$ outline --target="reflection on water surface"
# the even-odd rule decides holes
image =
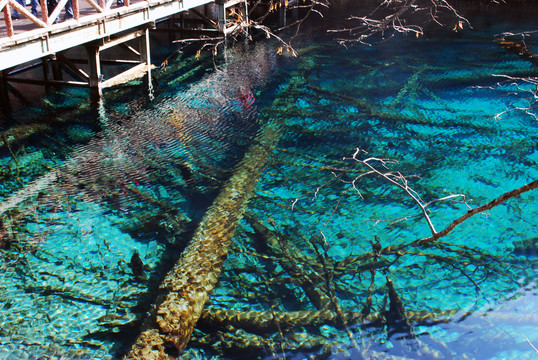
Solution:
[[[224,265],[224,271],[188,346],[186,358],[460,359],[533,359],[538,341],[536,310],[536,245],[538,201],[532,191],[465,222],[450,235],[428,246],[404,246],[430,232],[414,203],[399,190],[375,177],[360,177],[364,171],[350,158],[359,147],[371,156],[397,160],[390,168],[404,173],[425,203],[450,194],[465,194],[468,205],[477,206],[538,177],[538,127],[535,118],[514,110],[494,118],[515,103],[519,108],[533,102],[510,82],[499,85],[493,75],[536,76],[536,66],[494,44],[492,35],[505,30],[493,25],[460,35],[442,34],[425,39],[395,39],[375,47],[344,49],[328,39],[316,36],[299,47],[301,56],[296,59],[278,58],[269,44],[258,44],[246,53],[229,48],[223,66],[216,71],[201,69],[189,78],[179,62],[160,74],[153,102],[134,99],[134,90],[124,89],[108,94],[96,123],[83,105],[55,104],[58,126],[43,126],[19,141],[14,131],[3,140],[2,164],[1,321],[0,357],[8,359],[38,358],[44,356],[90,359],[121,357],[135,337],[156,285],[174,261],[262,125],[271,121],[281,125],[282,137],[252,196]],[[467,210],[460,197],[429,205],[432,221],[439,231]],[[193,60],[191,69],[213,65]]]

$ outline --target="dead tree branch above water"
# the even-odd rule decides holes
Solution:
[[[348,18],[350,22],[350,26],[346,28],[329,30],[329,32],[338,34],[341,37],[337,39],[343,45],[363,44],[370,45],[371,38],[380,34],[383,38],[390,37],[397,33],[412,34],[418,37],[424,34],[424,26],[429,23],[435,23],[440,26],[445,26],[450,27],[454,32],[463,29],[464,25],[471,27],[469,21],[464,17],[446,0],[433,0],[429,1],[417,0],[384,0],[372,11],[368,15],[362,16],[353,15]]]
[[[366,151],[357,148],[352,158],[344,158],[344,160],[352,160],[361,165],[367,170],[350,181],[349,183],[354,190],[362,197],[360,190],[357,186],[357,182],[365,176],[373,175],[378,177],[404,191],[409,198],[419,207],[422,214],[427,223],[433,237],[437,234],[435,227],[429,215],[427,208],[430,204],[441,201],[457,198],[463,198],[465,201],[465,196],[461,194],[455,194],[447,196],[427,202],[423,201],[418,193],[410,186],[408,178],[398,171],[389,170],[388,165],[397,163],[395,160],[372,157],[362,159],[358,156],[361,154],[367,154]]]
[[[443,230],[429,237],[414,241],[416,244],[421,245],[427,244],[447,235],[457,226],[466,220],[475,215],[491,209],[496,206],[501,204],[512,198],[517,197],[526,192],[536,189],[538,186],[538,180],[535,180],[527,184],[516,189],[507,192],[495,199],[483,205],[470,209],[462,216],[456,219]]]
[[[252,41],[252,36],[255,32],[259,32],[268,39],[273,37],[281,46],[276,50],[277,54],[289,53],[295,57],[299,55],[292,45],[292,41],[299,35],[301,27],[306,20],[314,13],[323,18],[323,10],[330,6],[330,0],[311,0],[306,2],[302,2],[294,0],[291,1],[271,0],[264,1],[260,0],[247,0],[248,15],[241,11],[237,11],[232,7],[228,12],[225,27],[226,36],[194,38],[176,40],[173,42],[185,45],[193,43],[201,44],[195,57],[198,58],[204,49],[209,48],[213,56],[217,55],[219,46],[225,43],[225,38],[234,42],[246,38]],[[293,12],[299,16],[293,16],[293,20],[289,23],[284,22],[280,24],[280,28],[266,25],[265,20],[271,15],[279,13],[281,17],[282,22],[288,12]],[[168,63],[168,59],[175,55],[176,51],[161,64],[160,68],[164,69]],[[293,33],[284,35],[283,30],[294,29]]]
[[[319,326],[325,324],[332,325],[338,328],[347,329],[349,325],[392,326],[401,322],[408,328],[409,334],[413,334],[412,326],[420,323],[413,319],[413,313],[405,311],[402,300],[387,277],[387,287],[389,291],[390,305],[389,311],[383,310],[384,304],[378,311],[366,313],[347,308],[342,310],[336,301],[342,300],[342,291],[336,299],[334,277],[353,269],[357,272],[356,264],[366,260],[374,259],[373,263],[361,270],[366,270],[383,265],[376,262],[375,258],[395,257],[408,256],[423,256],[434,261],[454,265],[461,275],[477,287],[484,280],[476,279],[475,271],[479,268],[484,270],[477,275],[487,275],[491,272],[499,272],[490,262],[496,258],[477,249],[438,242],[422,244],[415,242],[399,245],[393,245],[382,248],[380,244],[372,244],[372,251],[364,254],[339,261],[335,261],[328,256],[326,239],[321,239],[313,244],[316,256],[301,254],[300,258],[308,263],[308,272],[297,266],[285,251],[289,251],[287,240],[276,238],[284,236],[275,230],[270,231],[258,220],[251,217],[249,222],[251,226],[258,224],[257,232],[265,234],[264,239],[272,245],[275,256],[289,262],[295,269],[291,270],[289,275],[302,277],[306,274],[314,273],[318,284],[292,281],[297,286],[315,288],[319,285],[324,285],[325,294],[331,302],[332,306],[315,310],[304,310],[287,312],[274,310],[263,312],[239,312],[232,310],[206,310],[202,316],[198,325],[203,329],[214,330],[220,328],[239,328],[256,333],[272,333],[275,338],[284,331],[303,326]],[[405,249],[413,246],[428,248],[432,247],[450,253],[447,257],[427,252],[412,252]],[[505,195],[506,199],[526,191],[524,187]],[[372,175],[386,179],[371,170],[367,170]],[[486,209],[487,204],[476,209]],[[376,318],[371,322],[367,321],[371,317]],[[245,338],[239,337],[238,344]],[[426,206],[432,203],[425,203],[420,200]],[[260,348],[268,348],[266,344]],[[308,240],[303,239],[306,245]],[[448,317],[445,321],[451,321]]]
[[[401,172],[389,170],[388,165],[396,163],[394,160],[371,157],[364,159],[360,158],[359,155],[366,152],[358,148],[351,158],[344,158],[344,160],[351,160],[356,163],[338,173],[333,172],[333,177],[315,190],[314,199],[322,188],[326,187],[331,182],[337,180],[347,184],[362,197],[360,190],[357,186],[357,182],[363,178],[370,175],[377,176],[392,185],[404,191],[419,208],[429,227],[432,235],[428,237],[415,240],[410,243],[393,246],[381,249],[380,253],[398,253],[398,251],[403,250],[409,246],[422,246],[430,244],[443,237],[447,236],[456,227],[474,215],[484,212],[526,192],[536,189],[538,186],[538,180],[533,181],[516,189],[506,192],[495,199],[483,205],[473,208],[468,205],[463,194],[454,194],[427,202],[423,201],[417,192],[409,186],[408,180]],[[469,209],[465,214],[454,220],[446,227],[440,231],[436,230],[432,220],[429,215],[427,207],[432,204],[440,201],[444,201],[458,198],[462,198],[464,203]],[[342,176],[353,168],[357,163],[365,168],[365,171],[350,181],[345,181]],[[296,205],[300,198],[296,198],[292,204],[292,210]]]
[[[511,103],[507,105],[507,110],[497,113],[494,117],[495,120],[499,120],[507,114],[514,112],[523,113],[530,116],[535,120],[538,120],[538,77],[520,77],[505,75],[497,75],[493,74],[492,76],[503,79],[496,84],[496,88],[506,87],[508,86],[513,88],[513,91],[507,95],[518,95],[517,103]],[[536,57],[536,61],[538,64],[538,55],[533,55]],[[520,104],[523,101],[525,105]]]
[[[420,209],[428,225],[432,234],[430,237],[417,240],[412,244],[422,245],[427,244],[447,235],[457,226],[474,215],[484,212],[512,198],[534,189],[538,187],[538,180],[533,181],[516,189],[507,192],[485,204],[472,209],[465,201],[465,196],[462,194],[454,194],[425,203],[420,197],[417,192],[410,187],[408,181],[404,175],[398,171],[391,171],[383,172],[370,163],[377,162],[383,167],[389,169],[385,166],[390,163],[394,163],[394,160],[374,158],[372,157],[364,159],[360,159],[358,155],[366,152],[358,148],[352,158],[343,158],[353,160],[366,167],[367,171],[354,179],[351,183],[352,187],[360,194],[360,192],[356,186],[356,182],[363,177],[372,174],[378,176],[389,183],[403,190]],[[469,209],[465,214],[456,219],[444,229],[440,231],[436,231],[433,223],[428,213],[427,208],[431,203],[447,200],[454,198],[463,198],[465,204]]]

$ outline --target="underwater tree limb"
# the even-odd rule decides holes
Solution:
[[[311,89],[315,94],[330,96],[336,99],[341,99],[346,101],[363,110],[366,114],[380,119],[384,121],[391,120],[404,122],[408,124],[429,124],[432,122],[427,119],[425,115],[408,108],[407,110],[413,111],[413,116],[405,113],[406,112],[394,111],[393,104],[386,106],[381,105],[375,106],[364,99],[358,98],[335,91],[311,85],[306,85],[306,88]],[[460,82],[465,82],[474,85],[481,82],[487,81],[491,81],[491,75],[483,75],[479,76],[456,79]],[[479,131],[488,131],[485,127],[478,124],[465,123],[460,125]],[[513,77],[518,76],[526,76],[526,73],[523,73],[518,69],[504,73]],[[451,122],[436,125],[443,127],[451,127],[455,124]],[[445,107],[447,111],[455,111],[455,109]],[[421,79],[422,83],[427,80]],[[439,102],[436,98],[435,102]]]
[[[378,251],[382,248],[376,236],[376,242],[372,243],[373,260],[371,264],[370,271],[371,276],[370,279],[370,283],[368,287],[368,295],[366,300],[366,304],[361,312],[366,316],[371,312],[372,304],[372,297],[374,288],[375,278],[377,271],[377,264],[379,257]]]
[[[291,244],[283,239],[281,235],[272,231],[266,227],[256,218],[251,214],[247,214],[246,218],[255,231],[257,235],[262,238],[267,246],[277,257],[279,263],[291,277],[293,282],[302,289],[315,307],[319,310],[328,308],[330,304],[330,300],[323,292],[319,290],[317,285],[324,280],[315,272],[307,273],[297,263],[298,260],[302,262],[303,267],[309,265],[307,259],[301,259],[296,255],[301,253]]]
[[[38,195],[40,191],[48,187],[57,179],[58,175],[56,171],[52,171],[35,180],[22,189],[18,191],[14,194],[10,196],[0,204],[0,215],[4,214],[12,209],[22,202],[23,202],[30,197]]]
[[[209,327],[213,329],[224,327],[230,325],[257,333],[275,332],[277,329],[276,321],[281,328],[290,328],[306,326],[313,326],[330,325],[342,328],[342,324],[338,314],[333,311],[327,309],[323,310],[306,310],[286,312],[274,312],[270,310],[264,311],[247,311],[206,309],[202,313],[197,327]],[[451,317],[459,311],[458,309],[443,311],[407,311],[402,315],[408,320],[411,325],[432,324],[452,321]],[[348,324],[359,324],[362,326],[368,326],[378,323],[385,323],[386,319],[383,313],[377,312],[373,312],[365,316],[359,311],[348,311],[344,313],[345,319]]]
[[[135,186],[131,185],[125,185],[126,189],[128,190],[145,202],[157,206],[163,210],[166,218],[170,221],[176,222],[180,225],[186,226],[191,220],[187,216],[183,214],[175,207],[173,205],[161,200],[142,191]],[[168,215],[172,214],[173,216]]]
[[[344,357],[347,353],[345,349],[338,349],[338,341],[328,339],[324,336],[309,334],[304,332],[288,333],[286,342],[278,341],[273,334],[270,338],[246,332],[241,329],[236,329],[232,326],[227,326],[226,331],[212,332],[200,337],[193,339],[196,347],[210,348],[222,355],[229,354],[233,355],[242,354],[241,358],[253,357],[260,358],[260,352],[269,352],[268,349],[271,349],[271,355],[276,359],[286,359],[286,354],[284,353],[280,356],[276,353],[275,345],[280,345],[280,350],[284,352],[289,351],[307,350],[316,348],[320,348],[317,353],[317,359],[325,359],[337,355],[341,352]],[[403,357],[390,355],[367,348],[360,351],[370,360],[405,360]]]
[[[36,133],[48,130],[51,128],[51,125],[43,123],[33,123],[31,124],[24,124],[14,127],[2,132],[0,139],[0,147],[9,145],[13,143],[21,141],[27,138]]]
[[[342,310],[335,290],[334,273],[333,268],[328,266],[331,259],[328,254],[328,248],[324,245],[328,244],[322,231],[323,241],[321,245],[323,251],[323,255],[319,250],[314,237],[310,237],[310,242],[319,261],[322,266],[325,283],[324,291],[329,298],[333,309],[337,316],[338,325],[344,329],[350,341],[354,348],[360,351],[360,348],[353,334],[349,328],[349,323],[346,318],[346,316]]]
[[[243,217],[244,208],[270,156],[280,137],[278,126],[273,122],[268,122],[262,129],[231,177],[202,220],[191,241],[173,268],[167,275],[159,287],[156,305],[142,327],[142,332],[124,359],[168,359],[170,354],[180,354],[185,348],[212,290],[216,284],[239,220]]]
[[[494,272],[505,277],[514,284],[520,284],[517,280],[506,271],[500,267],[505,264],[501,258],[485,252],[481,250],[462,245],[449,244],[441,241],[437,241],[423,246],[425,248],[434,247],[442,251],[455,254],[456,256],[450,258],[452,263],[460,263],[466,267],[465,263],[472,264],[483,267],[486,269]],[[511,267],[516,268],[522,268],[511,263]]]
[[[30,285],[26,285],[23,289],[27,292],[38,293],[44,296],[49,295],[54,295],[59,296],[65,299],[83,303],[94,304],[109,307],[114,303],[110,300],[95,296],[89,293],[86,293],[79,289],[74,288],[67,286],[44,285],[40,286]]]

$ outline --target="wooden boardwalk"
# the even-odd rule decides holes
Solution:
[[[226,34],[226,8],[233,6],[243,6],[246,15],[247,0],[131,0],[124,0],[124,6],[118,6],[117,0],[72,0],[74,18],[60,22],[65,16],[65,6],[68,0],[59,0],[55,9],[48,15],[46,0],[40,0],[37,17],[31,14],[29,6],[23,7],[14,0],[0,0],[0,91],[0,96],[5,98],[8,91],[7,83],[14,82],[36,84],[81,86],[96,90],[99,95],[103,88],[117,84],[137,74],[149,73],[151,68],[149,36],[149,31],[156,28],[156,24],[175,15],[188,11],[213,32]],[[112,78],[103,80],[101,65],[100,52],[119,45],[129,50],[136,60],[115,59],[117,64],[130,65],[130,69],[126,70]],[[71,59],[65,54],[68,50],[77,47],[85,48],[88,60]],[[42,76],[38,78],[22,74],[28,69],[42,67]],[[19,20],[12,20],[10,15],[15,7],[19,13]],[[65,81],[62,72],[69,69],[71,78]],[[134,39],[138,39],[138,46],[132,45]]]
[[[11,37],[7,36],[8,19],[6,19],[6,10],[9,5],[4,6],[4,17],[0,29],[0,71],[16,65],[62,51],[72,47],[107,37],[145,25],[150,25],[163,18],[203,5],[213,3],[213,0],[157,0],[143,1],[137,0],[128,6],[116,7],[116,0],[109,0],[103,9],[92,0],[73,0],[73,5],[77,4],[79,8],[79,20],[74,19],[56,24],[52,24],[52,18],[47,22],[32,16],[28,9],[25,19],[12,21],[14,33]],[[67,0],[59,1],[58,6],[52,15],[63,16],[63,5]],[[0,0],[0,3],[17,4],[15,0]]]

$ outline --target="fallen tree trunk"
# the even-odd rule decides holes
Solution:
[[[22,189],[13,194],[0,203],[0,216],[1,216],[15,208],[21,203],[34,196],[37,196],[44,189],[49,187],[52,183],[56,181],[58,177],[58,173],[56,171],[52,171],[35,180]]]
[[[262,129],[231,177],[202,220],[191,241],[173,268],[167,275],[158,290],[159,294],[151,314],[142,327],[142,332],[124,359],[168,359],[172,356],[181,354],[187,344],[212,290],[216,284],[222,270],[222,265],[239,221],[243,216],[245,206],[280,136],[278,128],[275,123],[268,123]]]
[[[241,354],[243,358],[259,358],[260,354],[270,349],[276,350],[276,345],[280,351],[307,351],[317,348],[316,359],[337,358],[343,358],[349,354],[336,340],[330,339],[320,335],[291,334],[290,333],[285,342],[279,342],[274,339],[263,336],[247,333],[243,331],[236,331],[235,333],[227,332],[210,333],[202,338],[197,338],[193,339],[194,346],[208,348],[212,348],[220,352],[228,353],[234,355]],[[360,350],[364,358],[371,360],[405,360],[409,358],[391,355],[366,347]],[[278,359],[285,359],[283,356]],[[272,355],[276,355],[274,351]]]
[[[259,311],[213,310],[204,310],[201,317],[198,325],[201,327],[207,327],[213,329],[224,328],[229,325],[256,333],[276,332],[280,329],[303,327],[304,326],[313,326],[330,325],[340,327],[338,316],[334,311],[327,310],[308,310],[287,312]],[[405,316],[412,325],[421,325],[448,322],[452,320],[452,316],[458,312],[458,310],[452,310],[442,311],[406,311]],[[378,323],[383,325],[387,320],[383,314],[376,312],[365,316],[359,311],[345,312],[346,322],[350,324],[358,324],[362,326],[366,326]]]

